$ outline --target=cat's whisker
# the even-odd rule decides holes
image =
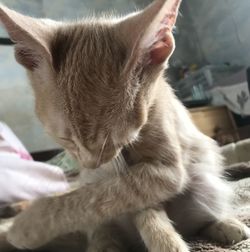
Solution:
[[[109,138],[109,132],[104,140],[101,150],[96,163],[96,167],[99,167],[100,165],[103,153],[104,150],[107,142],[108,136]]]
[[[133,150],[135,150],[134,143],[135,142],[131,142],[128,144],[129,145],[127,146]]]

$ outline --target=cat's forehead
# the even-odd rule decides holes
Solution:
[[[62,26],[55,32],[51,42],[51,51],[54,68],[57,72],[68,70],[72,68],[82,69],[86,73],[89,71],[94,72],[92,71],[96,68],[100,74],[103,67],[116,68],[122,64],[125,59],[126,49],[118,37],[112,24],[97,22],[86,23],[79,23]]]
[[[85,128],[80,130],[82,135],[88,126],[93,126],[93,119],[97,116],[105,121],[113,115],[117,111],[124,95],[124,91],[125,85],[121,85],[121,80],[120,75],[126,56],[126,49],[117,36],[113,27],[109,25],[94,23],[96,24],[78,24],[65,26],[57,30],[51,42],[51,50],[54,68],[56,72],[56,83],[59,96],[72,124],[75,122]]]

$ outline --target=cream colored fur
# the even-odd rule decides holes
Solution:
[[[5,26],[11,37],[16,43],[16,57],[18,62],[26,67],[36,98],[36,111],[46,130],[79,161],[82,167],[97,169],[89,171],[88,178],[79,189],[66,195],[41,199],[35,202],[29,209],[18,216],[8,235],[8,240],[18,248],[36,248],[63,234],[80,230],[87,233],[89,240],[89,251],[124,251],[118,237],[110,235],[110,223],[114,221],[116,225],[129,235],[138,235],[138,231],[148,249],[153,252],[187,252],[188,248],[181,236],[189,236],[201,231],[212,238],[224,242],[233,242],[247,238],[247,228],[242,224],[235,221],[234,230],[241,232],[241,237],[228,236],[225,240],[216,235],[218,225],[224,229],[223,233],[227,235],[233,221],[228,216],[230,193],[221,177],[222,169],[222,160],[215,142],[201,133],[193,124],[187,111],[175,96],[172,90],[163,77],[164,68],[174,49],[174,42],[172,31],[177,16],[180,0],[156,0],[148,7],[142,11],[121,19],[82,21],[64,24],[29,18],[0,5],[0,19]],[[122,149],[126,154],[127,165],[120,169],[102,168],[103,164],[120,157]]]

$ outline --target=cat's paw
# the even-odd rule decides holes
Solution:
[[[185,242],[178,234],[172,234],[174,235],[169,235],[163,239],[155,240],[155,242],[154,242],[149,250],[149,252],[188,252],[190,251],[187,244]]]
[[[13,251],[13,246],[11,246],[7,241],[7,237],[6,239],[7,233],[9,229],[12,225],[13,223],[13,219],[9,219],[7,220],[0,220],[0,251],[3,252],[8,252]]]
[[[19,249],[35,249],[40,247],[45,244],[51,240],[50,224],[49,217],[47,213],[46,208],[44,208],[44,200],[40,200],[35,203],[29,208],[16,217],[13,225],[10,229],[7,235],[7,239],[10,244]]]
[[[204,231],[204,235],[208,237],[210,239],[217,242],[230,245],[230,244],[234,244],[246,239],[250,238],[250,229],[244,224],[237,220],[232,218],[233,219],[228,219],[214,223],[210,226]]]
[[[182,239],[178,239],[178,240],[179,241],[175,240],[172,242],[170,242],[164,250],[159,250],[159,252],[163,251],[166,252],[188,252],[190,251],[187,245]]]

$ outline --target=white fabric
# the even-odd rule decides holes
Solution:
[[[246,81],[241,83],[237,83],[233,85],[227,86],[222,86],[216,87],[210,91],[213,98],[213,104],[216,105],[225,105],[232,111],[237,114],[244,116],[249,116],[250,114],[250,95],[248,85]]]
[[[31,157],[23,145],[9,128],[4,124],[0,122],[0,205],[2,204],[11,203],[23,200],[30,200],[51,194],[63,192],[69,189],[69,186],[66,180],[66,178],[62,170],[58,167],[39,162],[32,161]]]
[[[0,123],[0,151],[2,152],[13,153],[17,154],[20,158],[29,160],[33,160],[31,156],[24,146],[20,141],[15,135],[12,131],[5,123],[1,122]]]

